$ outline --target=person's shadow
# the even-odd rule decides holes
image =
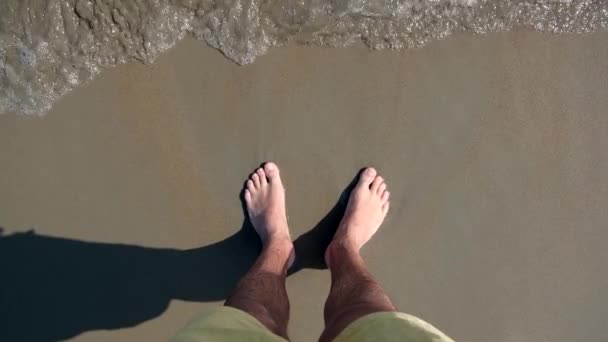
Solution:
[[[120,244],[90,242],[40,235],[33,231],[4,235],[0,227],[0,341],[54,341],[68,339],[90,330],[113,329],[135,326],[163,313],[172,299],[202,302],[224,300],[253,263],[261,248],[260,240],[246,219],[238,232],[222,241],[203,247],[187,250],[152,248]],[[295,240],[296,261],[289,274],[294,273],[304,268],[324,268],[323,254],[343,214],[347,198],[354,181],[346,189],[337,204],[313,229]]]

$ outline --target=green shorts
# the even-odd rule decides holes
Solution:
[[[210,313],[202,315],[192,321],[173,338],[171,342],[188,342],[211,341],[226,342],[237,341],[286,342],[283,338],[274,334],[264,326],[254,317],[238,309],[224,306]],[[428,323],[416,317],[404,313],[394,312],[381,312],[368,315],[356,320],[346,327],[333,341],[338,342],[381,341],[436,342],[453,342],[453,340]]]

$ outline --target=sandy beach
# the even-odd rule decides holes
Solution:
[[[374,165],[385,177],[391,190],[391,211],[380,232],[364,250],[365,261],[399,308],[433,323],[457,341],[595,341],[607,336],[608,229],[608,31],[578,36],[515,32],[480,36],[460,34],[416,50],[373,52],[364,47],[332,49],[296,46],[274,49],[251,65],[238,66],[202,43],[187,38],[151,65],[131,64],[105,71],[99,78],[62,98],[46,116],[40,118],[0,115],[0,228],[0,273],[6,297],[19,304],[0,311],[9,323],[8,335],[27,330],[30,340],[121,341],[165,341],[196,314],[220,305],[259,247],[256,237],[245,231],[239,193],[248,174],[266,159],[278,162],[286,185],[289,221],[293,238],[334,225],[336,212],[329,212],[361,166]],[[329,272],[317,268],[319,252],[305,238],[300,244],[298,270],[287,279],[292,311],[290,333],[294,342],[316,340],[323,327],[323,304],[329,287]]]

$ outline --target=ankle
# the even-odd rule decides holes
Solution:
[[[280,235],[272,235],[267,237],[263,244],[263,249],[271,250],[280,255],[288,257],[291,252],[292,252],[293,248],[293,243],[288,235],[284,236]]]
[[[288,256],[293,248],[293,243],[289,236],[284,236],[272,235],[267,237],[265,241],[263,241],[263,249],[272,250],[276,253],[282,255],[286,255]]]
[[[341,263],[340,259],[341,260],[356,258],[361,258],[359,253],[360,249],[352,242],[345,238],[341,238],[339,239],[334,239],[329,245],[326,250],[325,255],[325,261],[328,268],[332,268],[333,266],[337,266]]]
[[[285,247],[289,248],[289,247],[293,246],[293,243],[289,234],[277,233],[273,233],[267,236],[266,236],[263,242],[264,246]]]
[[[356,234],[352,234],[352,232],[356,232],[361,229],[360,225],[356,222],[353,222],[349,220],[343,220],[340,224],[334,237],[331,243],[342,248],[350,251],[354,251],[358,253],[361,248],[363,244],[357,240]]]
[[[263,242],[262,253],[267,262],[260,268],[267,272],[279,274],[284,273],[293,261],[294,253],[293,244],[289,237],[280,237],[270,236]]]

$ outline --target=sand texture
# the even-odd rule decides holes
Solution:
[[[260,247],[245,225],[238,195],[247,174],[266,159],[279,163],[287,189],[287,205],[292,235],[298,239],[298,271],[287,278],[292,310],[290,333],[294,341],[314,341],[322,331],[322,306],[329,288],[329,275],[318,263],[323,235],[339,218],[338,198],[360,167],[373,164],[385,176],[391,191],[391,212],[376,238],[363,250],[367,263],[401,310],[423,317],[458,341],[598,341],[608,336],[608,268],[608,32],[562,36],[517,32],[483,36],[457,35],[417,50],[372,52],[362,47],[339,49],[292,47],[276,49],[249,66],[238,66],[204,45],[188,38],[151,65],[129,64],[107,71],[90,84],[67,95],[42,119],[0,115],[0,226],[5,229],[0,240],[1,318],[0,340],[48,341],[62,339],[81,341],[164,341],[197,313],[220,304]]]

